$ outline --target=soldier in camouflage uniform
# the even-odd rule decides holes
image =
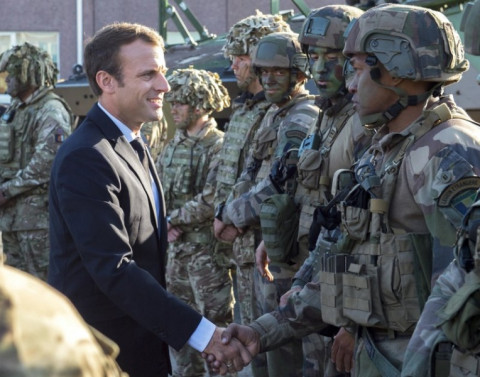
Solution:
[[[250,185],[250,189],[226,205],[223,214],[223,222],[239,228],[259,229],[262,203],[266,200],[281,200],[280,211],[289,210],[289,214],[281,215],[277,213],[269,217],[275,219],[288,218],[290,214],[298,211],[291,198],[295,191],[295,156],[301,142],[317,119],[319,110],[314,103],[314,97],[309,95],[305,89],[304,84],[309,74],[307,57],[302,51],[296,35],[289,33],[274,33],[262,38],[256,47],[253,58],[253,65],[256,73],[259,77],[267,99],[272,103],[254,137],[249,163],[243,175],[243,190]],[[273,281],[267,281],[265,274],[263,278],[262,297],[263,301],[262,312],[269,312],[277,307],[280,296],[289,288],[292,276],[305,257],[297,253],[293,248],[274,260],[270,254],[271,259],[270,270],[273,275]],[[302,361],[301,342],[293,341],[278,349],[267,354],[269,376],[302,376]],[[287,161],[289,171],[282,175],[285,159]],[[290,238],[296,241],[296,234],[292,233]]]
[[[335,172],[340,169],[350,169],[358,157],[364,152],[370,141],[371,137],[362,126],[353,108],[352,97],[346,89],[343,71],[345,59],[342,53],[344,42],[343,34],[351,21],[363,13],[359,8],[343,5],[332,5],[313,10],[308,16],[303,25],[299,38],[303,50],[309,58],[312,75],[320,93],[315,101],[321,110],[319,118],[300,148],[300,158],[297,166],[299,178],[294,200],[301,205],[299,225],[298,244],[301,254],[310,254],[294,277],[291,290],[282,296],[281,302],[286,302],[290,294],[301,290],[306,283],[311,281],[320,268],[320,256],[330,250],[338,235],[338,231],[323,228],[318,244],[317,239],[321,224],[315,224],[309,237],[313,217],[317,223],[318,216],[314,216],[314,212],[317,207],[326,205],[332,199],[330,186]],[[320,334],[315,333],[303,338],[304,367],[303,372],[304,377],[331,376],[338,375],[328,360],[329,352],[325,352],[325,346],[330,347],[329,337],[324,340]]]
[[[12,98],[12,102],[0,119],[0,229],[2,233],[3,247],[9,264],[45,280],[47,276],[49,255],[48,224],[48,188],[51,165],[59,146],[70,133],[73,125],[73,117],[69,107],[63,99],[53,93],[53,87],[56,82],[58,71],[48,53],[32,45],[26,43],[19,46],[15,46],[0,55],[0,72],[7,72],[7,92]]]
[[[0,376],[11,377],[61,377],[74,375],[80,377],[128,377],[120,369],[115,360],[120,350],[116,344],[94,329],[88,326],[67,298],[48,285],[30,275],[2,263],[0,254],[0,329]]]
[[[216,209],[216,217],[214,223],[215,229],[219,237],[227,227],[222,221],[222,214],[225,203],[242,171],[245,167],[245,161],[254,136],[268,108],[271,104],[265,97],[262,87],[252,68],[250,55],[260,38],[273,32],[290,31],[289,25],[278,15],[263,14],[257,11],[256,15],[252,15],[237,22],[230,30],[224,48],[224,54],[232,60],[232,67],[237,79],[237,83],[241,93],[232,103],[232,113],[224,135],[224,141],[219,157],[220,162],[217,175],[217,184],[214,201]],[[225,242],[217,242],[217,258],[227,260],[223,262],[229,265],[231,259],[236,268],[237,300],[240,309],[241,323],[249,323],[261,314],[255,303],[254,284],[255,256],[255,249],[259,242],[258,235],[255,241],[255,231],[249,230],[236,238],[233,244]],[[258,377],[265,374],[264,368],[265,363],[263,354],[252,361],[252,373]]]
[[[349,86],[356,109],[364,124],[377,130],[370,148],[360,159],[355,169],[355,186],[339,205],[343,238],[337,242],[337,251],[326,258],[328,268],[319,275],[319,284],[307,284],[299,294],[291,298],[283,309],[259,318],[248,327],[234,325],[223,335],[227,337],[231,333],[247,343],[252,354],[259,349],[265,351],[292,338],[323,329],[328,325],[356,327],[354,376],[398,376],[401,372],[404,353],[430,290],[430,284],[452,260],[452,245],[467,208],[473,203],[480,181],[480,137],[477,125],[458,107],[450,96],[441,96],[443,86],[458,81],[468,65],[459,36],[445,16],[438,12],[414,6],[386,4],[367,10],[349,29],[343,53],[350,58],[355,74]]]
[[[229,106],[230,100],[226,88],[222,85],[218,74],[189,68],[174,71],[168,78],[171,91],[164,95],[171,106],[172,116],[177,129],[175,136],[166,146],[159,159],[161,180],[163,184],[168,226],[168,239],[169,243],[166,277],[168,290],[194,308],[217,325],[225,325],[233,321],[233,291],[228,269],[217,264],[213,258],[214,238],[211,225],[214,213],[213,200],[218,164],[217,156],[223,141],[223,132],[217,130],[215,121],[211,113]],[[172,376],[183,377],[199,377],[205,375],[204,362],[199,353],[189,346],[184,346],[180,351],[170,350],[177,363]]]
[[[470,208],[466,215],[458,232],[458,238],[454,252],[455,258],[437,280],[426,303],[406,351],[403,364],[402,376],[409,377],[417,377],[430,376],[474,377],[480,375],[480,339],[478,335],[480,311],[480,189],[475,202]],[[476,0],[464,13],[462,23],[465,34],[465,51],[470,54],[480,56],[480,25],[478,21],[480,14],[480,0]]]

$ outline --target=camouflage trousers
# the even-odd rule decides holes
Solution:
[[[236,267],[237,296],[236,300],[239,306],[240,312],[240,322],[245,325],[252,322],[262,314],[262,301],[261,296],[262,292],[256,272],[255,259],[255,251],[258,244],[254,231],[249,230],[234,241],[232,250],[233,252],[233,257]],[[266,354],[260,353],[251,361],[251,368],[253,377],[268,377]]]
[[[266,352],[267,358],[268,375],[271,377],[279,376],[290,377],[303,377],[302,367],[303,363],[302,340],[293,340],[274,350]],[[290,289],[291,285],[291,281],[297,269],[297,264],[291,265],[284,263],[271,263],[268,268],[274,277],[274,281],[270,282],[262,278],[263,303],[262,308],[264,313],[269,313],[277,309],[280,298],[284,293]]]
[[[3,252],[6,258],[6,264],[31,274],[42,280],[46,281],[48,274],[49,255],[50,247],[48,233],[48,229],[36,229],[38,230],[20,231],[2,231]]]
[[[361,377],[365,376],[374,377],[385,377],[385,374],[381,373],[369,356],[372,352],[365,339],[364,336],[357,336],[356,341],[354,363],[354,369],[352,373],[352,377]],[[404,356],[410,337],[397,337],[399,338],[390,339],[386,338],[381,340],[375,339],[375,347],[396,369],[401,370]]]
[[[172,293],[194,308],[218,326],[225,326],[233,321],[233,293],[232,280],[228,269],[220,267],[213,261],[212,252],[213,245],[205,245],[189,243],[174,243],[169,246],[166,277],[167,281],[167,289]],[[205,363],[199,352],[186,345],[179,351],[169,349],[174,360],[173,377],[200,377],[206,375]]]

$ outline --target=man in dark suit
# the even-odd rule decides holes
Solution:
[[[164,75],[166,71],[162,39],[154,30],[138,24],[116,23],[105,27],[98,31],[85,48],[84,57],[86,72],[92,89],[98,100],[74,134],[68,138],[56,156],[52,170],[50,197],[50,229],[51,245],[49,283],[68,296],[88,323],[112,339],[120,346],[119,365],[133,377],[164,377],[170,370],[167,344],[178,350],[187,343],[198,350],[218,357],[225,363],[222,372],[239,370],[252,359],[247,350],[237,342],[232,347],[222,346],[220,338],[222,330],[165,290],[164,267],[167,239],[167,229],[161,185],[149,154],[142,145],[136,154],[135,143],[141,144],[140,131],[143,122],[161,119],[163,95],[170,89]],[[147,158],[145,166],[140,162],[144,154]]]

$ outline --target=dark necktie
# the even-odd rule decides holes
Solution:
[[[147,174],[147,176],[150,180],[150,175],[148,157],[146,149],[146,145],[140,137],[138,137],[133,140],[130,143],[134,150],[136,151],[139,158]]]

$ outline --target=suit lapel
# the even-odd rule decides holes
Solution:
[[[140,182],[148,197],[152,211],[158,228],[158,222],[156,214],[156,208],[151,185],[150,179],[147,175],[136,153],[120,130],[105,113],[96,104],[89,112],[87,116],[93,119],[97,125],[103,132],[107,140],[109,140],[114,150],[126,163]],[[161,201],[163,203],[163,196],[161,190],[161,186],[159,185]],[[150,165],[153,162],[149,154]],[[156,176],[156,172],[152,175]],[[156,178],[158,181],[158,176]]]

